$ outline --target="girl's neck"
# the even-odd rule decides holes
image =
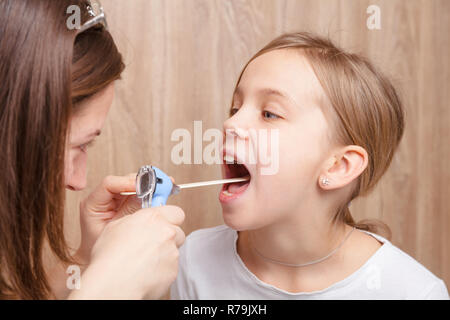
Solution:
[[[255,230],[244,231],[239,233],[238,248],[238,252],[244,256],[255,265],[264,269],[277,270],[283,270],[290,273],[294,273],[317,270],[321,270],[326,266],[328,267],[338,262],[343,250],[341,250],[345,244],[342,240],[349,241],[345,238],[353,228],[343,223],[332,224],[328,219],[320,219],[320,215],[316,213],[310,216],[298,214],[295,218],[288,221],[281,221],[271,225]],[[320,259],[326,256],[331,253],[333,254],[321,262],[315,263],[307,266],[297,267],[289,267],[282,264],[306,264]],[[341,243],[343,246],[333,253],[332,253]],[[272,260],[274,260],[282,263],[277,263]]]
[[[309,292],[323,289],[345,278],[362,266],[381,245],[377,240],[361,232],[351,232],[353,228],[343,223],[333,225],[324,221],[320,222],[316,216],[307,222],[303,221],[279,223],[255,230],[238,232],[237,252],[248,269],[261,280],[278,288],[292,292]],[[290,264],[304,264],[324,257],[341,244],[340,248],[328,258],[320,262],[306,266],[298,267],[291,267],[269,261],[256,254],[254,248],[264,257]],[[345,238],[350,232],[350,236]]]

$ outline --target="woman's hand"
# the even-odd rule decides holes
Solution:
[[[128,192],[135,191],[135,184],[136,174],[130,174],[126,176],[108,176],[102,182],[80,205],[81,244],[75,256],[82,262],[88,263],[90,257],[91,249],[107,224],[112,221],[135,212],[141,208],[141,201],[135,196],[123,196],[119,194],[122,192]]]
[[[92,249],[91,263],[82,275],[80,290],[73,291],[69,298],[74,299],[141,299],[145,297],[152,299],[160,298],[167,290],[176,277],[178,269],[178,247],[185,241],[185,235],[179,226],[184,220],[184,213],[179,207],[171,206],[163,206],[155,208],[143,209],[133,214],[111,222],[105,226],[103,231]]]

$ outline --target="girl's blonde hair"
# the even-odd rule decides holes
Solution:
[[[298,32],[281,35],[272,41],[252,57],[242,71],[236,86],[238,86],[243,73],[250,62],[265,53],[275,50],[283,49],[298,50],[309,62],[325,93],[327,102],[324,104],[332,107],[324,108],[324,113],[332,117],[336,142],[346,145],[357,145],[362,147],[367,151],[369,158],[367,168],[358,178],[352,191],[337,209],[334,221],[342,221],[357,228],[377,233],[384,230],[386,237],[390,239],[391,233],[388,227],[380,221],[372,220],[366,220],[355,223],[347,204],[352,200],[371,191],[390,165],[395,151],[401,139],[404,129],[404,113],[402,104],[391,82],[382,74],[365,58],[359,55],[348,53],[337,47],[330,40],[305,32]]]

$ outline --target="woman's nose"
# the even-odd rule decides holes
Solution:
[[[66,188],[73,191],[80,191],[86,188],[87,184],[86,171],[86,166],[81,166],[83,167],[78,167],[70,173],[68,177],[66,177]]]
[[[71,190],[74,191],[80,191],[86,188],[87,182],[87,180],[85,176],[83,177],[79,177],[75,176],[71,178],[70,178],[66,185],[66,188]]]

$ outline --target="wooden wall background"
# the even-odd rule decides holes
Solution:
[[[193,120],[203,120],[203,130],[210,128],[221,128],[227,113],[235,81],[243,66],[254,53],[277,35],[287,31],[306,30],[330,36],[340,46],[367,55],[394,79],[403,99],[407,114],[407,128],[399,150],[390,169],[371,195],[352,204],[351,211],[357,220],[364,218],[378,218],[389,224],[393,233],[392,242],[420,262],[450,285],[450,222],[448,201],[450,197],[450,108],[450,1],[446,0],[341,0],[103,0],[111,31],[128,65],[122,80],[117,86],[115,101],[102,135],[90,152],[89,190],[78,193],[68,192],[66,228],[69,242],[76,247],[79,240],[78,201],[108,174],[120,175],[135,172],[143,164],[157,165],[174,177],[179,183],[220,178],[220,167],[204,165],[174,165],[170,159],[170,152],[175,143],[170,141],[172,130],[183,127],[193,132]],[[219,186],[200,190],[190,190],[170,199],[169,203],[182,206],[187,216],[183,227],[187,234],[196,229],[222,224],[220,204],[217,199]],[[367,6],[377,4],[381,10],[381,30],[368,30],[366,26]]]

